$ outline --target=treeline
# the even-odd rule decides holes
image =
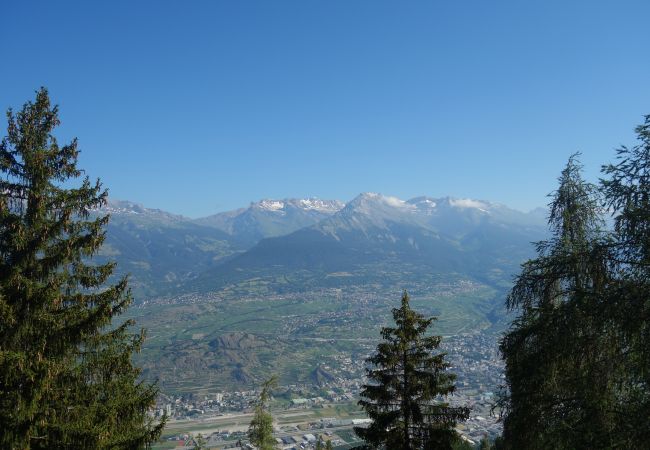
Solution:
[[[77,166],[77,141],[60,147],[52,133],[59,123],[58,108],[51,106],[47,91],[43,89],[16,114],[9,110],[7,135],[0,145],[0,417],[0,447],[10,449],[146,449],[160,437],[166,418],[156,423],[148,416],[158,394],[157,386],[139,380],[140,370],[131,363],[132,354],[140,350],[145,332],[132,333],[132,322],[118,320],[131,301],[126,277],[107,287],[114,264],[94,265],[87,263],[103,244],[108,217],[90,217],[90,212],[105,204],[107,193],[98,181],[92,183]],[[647,449],[650,433],[650,115],[637,129],[638,144],[618,149],[616,162],[602,167],[602,178],[597,185],[583,181],[578,154],[570,158],[551,200],[549,215],[550,239],[537,243],[537,257],[524,264],[505,303],[517,315],[499,345],[506,365],[505,384],[495,411],[503,419],[504,433],[495,442],[481,441],[481,449]],[[376,352],[368,359],[367,379],[359,403],[370,419],[369,426],[354,429],[367,448],[392,450],[472,448],[455,430],[457,424],[469,418],[469,408],[451,406],[445,399],[455,391],[455,376],[439,347],[442,339],[430,331],[435,318],[426,318],[411,309],[407,292],[393,311],[394,325],[382,328]],[[248,433],[252,443],[263,450],[275,447],[268,403],[275,379],[265,383]],[[319,448],[331,448],[331,442],[318,442]]]

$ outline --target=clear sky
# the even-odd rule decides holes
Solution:
[[[365,190],[408,198],[420,195],[469,197],[500,202],[524,210],[544,205],[569,154],[582,150],[588,178],[596,180],[600,164],[612,160],[616,146],[635,143],[633,129],[650,111],[650,1],[583,1],[399,1],[295,0],[39,2],[21,1],[0,2],[0,109],[19,108],[41,86],[46,86],[62,113],[61,139],[78,136],[82,153],[79,163],[91,177],[100,177],[112,196],[195,217],[242,206],[258,199],[313,196],[348,200]]]

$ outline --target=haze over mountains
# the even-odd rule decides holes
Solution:
[[[263,200],[237,210],[198,219],[191,219],[124,201],[111,201],[102,212],[112,214],[101,259],[117,261],[119,274],[132,273],[131,284],[140,307],[131,309],[135,319],[151,333],[139,361],[146,377],[158,380],[164,391],[185,392],[207,386],[224,390],[252,386],[274,373],[281,373],[283,383],[319,383],[328,376],[319,369],[324,363],[337,368],[341,358],[362,359],[377,336],[377,327],[385,323],[401,289],[409,289],[420,312],[440,318],[436,326],[439,333],[500,332],[508,323],[502,301],[521,262],[534,254],[532,244],[546,235],[545,211],[523,213],[492,202],[466,199],[418,197],[408,200],[365,192],[346,203],[313,199]],[[349,372],[344,377],[353,378],[360,374]]]
[[[532,254],[531,242],[541,239],[545,233],[545,212],[541,210],[524,213],[490,202],[466,199],[417,197],[406,201],[374,193],[363,193],[346,204],[335,200],[304,199],[262,200],[243,208],[198,219],[191,219],[125,201],[112,201],[100,212],[112,214],[106,242],[99,257],[104,260],[116,260],[120,274],[131,273],[133,288],[138,298],[188,292],[207,292],[254,281],[269,293],[317,287],[364,283],[407,283],[410,276],[454,274],[492,284],[506,283],[522,261]]]

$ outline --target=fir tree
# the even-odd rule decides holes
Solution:
[[[450,406],[440,399],[455,392],[455,375],[448,372],[449,363],[445,361],[445,353],[434,354],[441,342],[441,337],[426,334],[435,318],[425,318],[410,308],[408,294],[404,291],[400,308],[392,309],[396,327],[386,327],[381,330],[382,341],[377,347],[377,352],[367,360],[371,367],[366,371],[370,384],[364,385],[359,403],[372,421],[368,428],[355,427],[355,431],[370,447],[397,450],[427,449],[431,448],[450,449],[457,438],[455,427],[457,422],[466,420],[470,414],[468,408]]]
[[[138,381],[139,370],[131,364],[131,355],[140,348],[145,334],[130,334],[131,321],[118,322],[117,318],[131,303],[126,277],[113,286],[103,287],[114,269],[114,264],[90,265],[88,261],[102,245],[108,216],[92,217],[90,213],[105,204],[107,194],[98,180],[92,184],[87,176],[73,187],[83,173],[77,166],[77,140],[60,147],[52,133],[59,122],[57,106],[51,107],[47,91],[43,88],[37,92],[35,102],[27,102],[18,114],[8,111],[8,133],[0,145],[0,346],[0,447],[5,448],[138,448],[146,446],[160,435],[162,424],[154,425],[148,418],[148,410],[154,403],[158,391],[154,386]]]
[[[277,377],[274,376],[263,383],[261,393],[255,408],[254,415],[249,427],[248,434],[251,444],[262,450],[272,450],[276,449],[276,442],[273,436],[273,418],[268,409],[268,405],[271,395],[271,390],[277,386]]]
[[[331,440],[327,440],[325,447],[325,450],[333,450],[332,444]]]

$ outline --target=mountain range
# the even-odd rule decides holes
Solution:
[[[363,193],[347,203],[334,200],[306,199],[262,200],[247,207],[198,219],[191,219],[126,201],[111,201],[97,213],[111,215],[106,242],[98,256],[101,261],[113,260],[118,263],[117,275],[131,273],[131,284],[138,299],[191,292],[208,292],[244,285],[274,292],[314,287],[366,283],[392,284],[408,282],[409,278],[435,274],[454,274],[491,284],[507,284],[521,262],[532,254],[531,242],[542,239],[546,234],[545,211],[538,209],[526,214],[493,202],[468,199],[416,197],[407,201],[375,193]]]

